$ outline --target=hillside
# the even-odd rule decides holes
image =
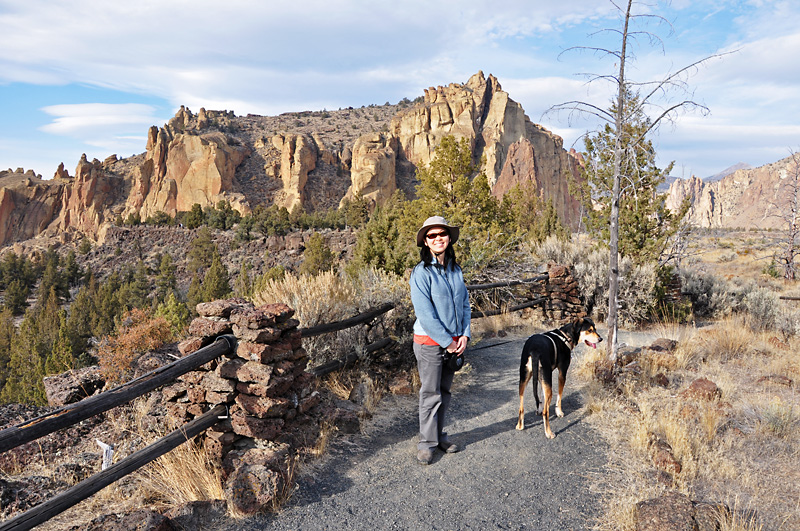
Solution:
[[[685,180],[679,179],[673,182],[668,193],[667,206],[675,211],[685,199],[690,202],[689,219],[695,226],[705,228],[750,228],[773,229],[786,227],[783,216],[789,209],[789,199],[794,196],[791,188],[797,186],[799,173],[797,160],[790,156],[782,160],[752,169],[745,168],[736,170],[715,182],[710,182],[694,177]]]

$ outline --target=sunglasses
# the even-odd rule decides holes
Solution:
[[[436,239],[438,237],[445,237],[449,236],[449,232],[445,231],[441,231],[443,232],[437,232],[435,233],[429,232],[426,236],[427,239],[432,240]]]

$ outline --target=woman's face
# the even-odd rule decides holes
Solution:
[[[429,247],[434,254],[438,254],[444,252],[450,241],[449,233],[446,228],[438,227],[433,227],[426,232],[425,245]]]

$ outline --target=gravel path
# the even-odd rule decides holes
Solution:
[[[604,464],[606,448],[584,419],[581,397],[574,380],[568,381],[563,402],[564,418],[557,418],[551,409],[551,425],[557,438],[546,440],[540,416],[535,415],[530,387],[526,393],[526,430],[515,431],[518,402],[518,364],[524,337],[477,344],[466,352],[470,368],[456,375],[448,429],[451,440],[463,447],[460,453],[445,455],[438,451],[431,466],[421,466],[415,460],[417,433],[417,397],[388,397],[381,403],[383,411],[367,423],[364,435],[339,437],[333,442],[324,458],[302,467],[297,490],[281,513],[232,523],[223,529],[328,530],[354,530],[379,529],[426,530],[547,529],[570,530],[589,529],[599,512],[597,496],[588,491],[589,477],[600,472]],[[578,357],[586,347],[577,348]]]

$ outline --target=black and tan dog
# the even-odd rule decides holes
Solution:
[[[555,437],[550,427],[549,418],[550,403],[552,398],[552,374],[555,369],[559,370],[558,392],[556,406],[556,414],[559,418],[564,416],[561,406],[567,371],[571,361],[571,352],[577,344],[583,341],[594,349],[602,339],[597,332],[594,322],[588,318],[582,318],[559,328],[543,333],[530,336],[525,343],[522,352],[520,367],[519,395],[520,401],[517,430],[524,430],[524,393],[529,381],[534,377],[533,390],[538,412],[543,415],[543,422],[546,436],[551,439]],[[541,381],[544,401],[540,406],[537,381]]]

